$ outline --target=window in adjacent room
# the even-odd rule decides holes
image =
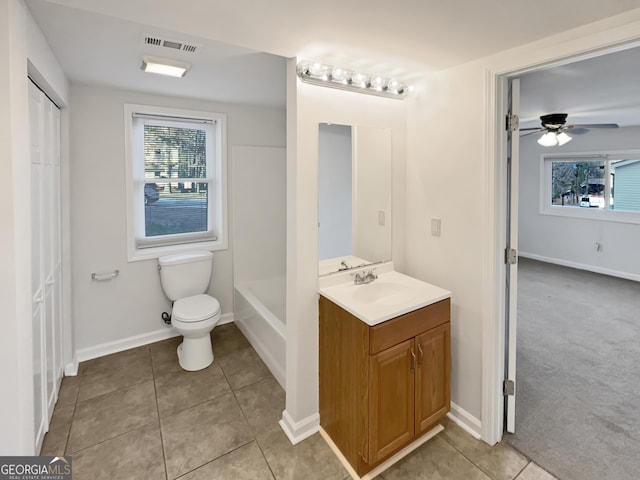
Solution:
[[[544,194],[543,198],[542,213],[589,218],[595,218],[636,223],[640,223],[640,152],[609,153],[543,156],[542,169]]]
[[[125,108],[125,120],[127,135],[128,185],[128,251],[130,260],[152,258],[179,250],[196,249],[217,250],[227,248],[226,233],[226,189],[224,143],[225,115],[127,104]]]

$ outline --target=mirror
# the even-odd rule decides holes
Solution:
[[[391,260],[391,198],[392,144],[391,129],[321,123],[319,127],[318,195],[319,199],[319,275],[324,275],[365,265]]]

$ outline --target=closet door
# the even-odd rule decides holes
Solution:
[[[63,346],[62,297],[62,233],[61,224],[62,220],[61,207],[61,176],[60,153],[60,110],[54,105],[51,114],[51,124],[52,140],[51,144],[52,164],[52,187],[51,194],[52,216],[52,229],[51,248],[53,275],[53,292],[54,328],[55,342],[54,340],[56,386],[55,391],[59,390],[60,384],[64,371]]]
[[[44,369],[45,354],[44,349],[44,309],[45,293],[43,275],[44,252],[42,224],[42,206],[43,202],[42,193],[43,187],[42,161],[44,145],[44,114],[43,97],[40,91],[30,82],[29,89],[30,155],[31,159],[31,235],[32,309],[33,371],[34,420],[36,448],[40,445],[48,427],[48,418],[45,412],[46,406],[46,373]]]
[[[31,82],[29,88],[29,108],[31,161],[32,265],[33,321],[33,348],[34,376],[33,381],[35,432],[35,450],[39,451],[44,435],[48,430],[49,421],[53,412],[63,372],[62,343],[61,274],[60,145],[59,109]]]
[[[54,119],[53,111],[58,109],[45,96],[43,100],[44,106],[44,145],[42,190],[41,194],[42,230],[42,238],[44,245],[44,269],[43,273],[45,284],[44,321],[46,393],[47,421],[51,418],[57,397],[57,382],[56,359],[57,354],[56,350],[57,334],[57,319],[55,315],[55,302],[54,295],[55,277],[54,252],[56,240],[55,235],[57,224],[55,217],[54,196],[55,183],[54,162],[54,150],[57,143],[53,137],[55,129],[53,125]]]

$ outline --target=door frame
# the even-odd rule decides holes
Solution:
[[[483,260],[482,312],[483,318],[482,351],[482,405],[481,438],[492,446],[502,440],[504,428],[504,400],[502,388],[505,368],[505,335],[506,269],[504,263],[504,250],[506,246],[506,146],[505,116],[507,112],[507,92],[508,80],[523,74],[640,46],[640,9],[632,22],[621,15],[548,38],[488,59],[485,71],[485,108],[486,112],[485,135],[484,175],[485,194],[483,199],[485,210],[483,242],[485,256]],[[518,216],[516,211],[511,228],[518,228]]]

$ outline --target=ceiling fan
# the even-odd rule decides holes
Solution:
[[[539,132],[545,132],[538,141],[540,145],[549,147],[558,145],[561,146],[571,141],[572,137],[567,134],[567,131],[579,135],[587,133],[590,129],[597,128],[619,128],[618,124],[611,123],[595,124],[584,124],[566,125],[567,113],[553,113],[540,116],[541,127],[536,127],[520,129],[521,136],[525,136]]]

